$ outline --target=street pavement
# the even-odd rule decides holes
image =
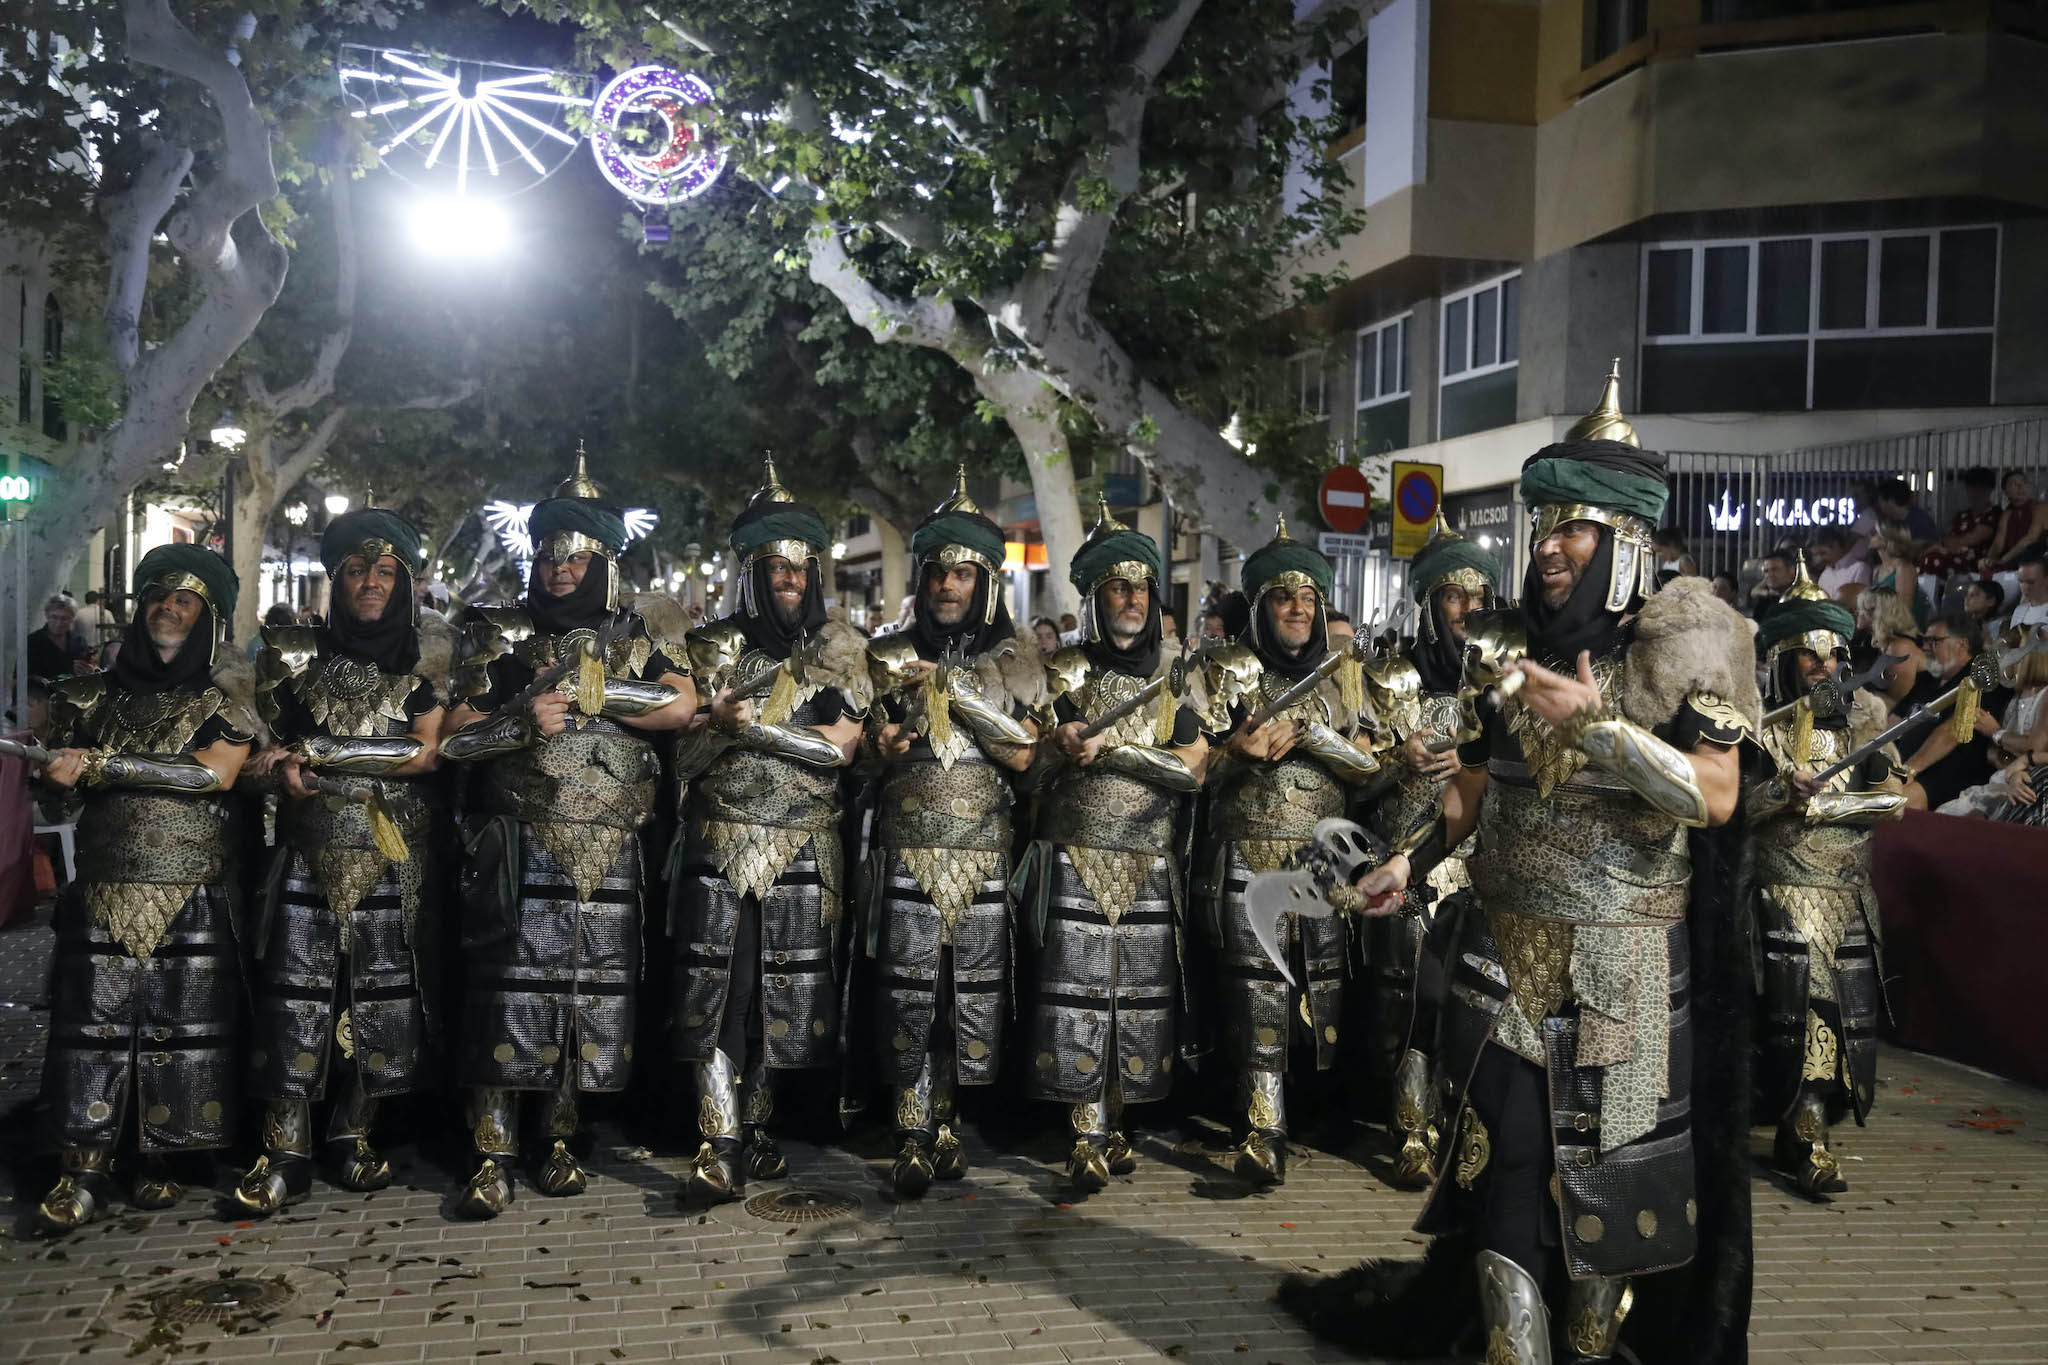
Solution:
[[[1421,1197],[1385,1186],[1386,1148],[1376,1133],[1337,1126],[1326,1143],[1297,1151],[1284,1189],[1254,1195],[1228,1174],[1223,1131],[1199,1126],[1141,1138],[1138,1174],[1087,1200],[1070,1199],[1058,1165],[1064,1149],[1052,1131],[993,1150],[969,1131],[970,1177],[903,1205],[887,1195],[887,1150],[878,1135],[846,1148],[789,1143],[795,1185],[828,1197],[784,1223],[736,1205],[689,1214],[673,1198],[685,1151],[647,1152],[614,1126],[602,1127],[587,1193],[553,1201],[524,1190],[513,1210],[487,1226],[449,1221],[442,1210],[461,1178],[457,1164],[401,1146],[395,1186],[367,1197],[316,1185],[314,1198],[265,1224],[221,1216],[217,1191],[161,1213],[117,1215],[58,1245],[27,1237],[24,1217],[50,1168],[26,1159],[2,1173],[13,1225],[0,1233],[0,1358],[47,1365],[271,1359],[296,1365],[475,1360],[508,1365],[686,1360],[711,1365],[855,1365],[869,1360],[1034,1365],[1103,1361],[1291,1365],[1351,1358],[1315,1344],[1270,1302],[1284,1274],[1335,1272],[1364,1255],[1412,1255],[1421,1242],[1408,1229]],[[1839,1136],[1850,1193],[1821,1206],[1758,1177],[1753,1361],[1803,1365],[2048,1362],[2048,1097],[1933,1058],[1889,1050],[1871,1127]],[[46,1030],[42,988],[50,935],[41,924],[0,933],[0,1104],[17,1151]]]

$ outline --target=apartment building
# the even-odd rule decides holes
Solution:
[[[1366,223],[1335,252],[1350,281],[1308,324],[1322,342],[1290,360],[1288,378],[1335,448],[1442,463],[1451,520],[1524,556],[1525,524],[1512,487],[1523,458],[1556,437],[1597,398],[1611,362],[1620,359],[1623,401],[1646,445],[1668,451],[1760,456],[1974,428],[2048,414],[2048,4],[1864,3],[1842,0],[1391,0],[1367,5],[1356,45],[1296,88],[1297,102],[1326,96],[1354,127],[1327,150],[1345,164]],[[1722,526],[1688,501],[1673,514],[1690,535],[1712,538]],[[2033,436],[2012,463],[2048,465]],[[1832,491],[1821,459],[1812,495],[1829,496]]]

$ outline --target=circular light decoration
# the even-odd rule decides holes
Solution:
[[[651,64],[626,71],[605,85],[592,106],[592,150],[602,174],[621,192],[638,203],[669,206],[698,196],[713,184],[724,169],[728,155],[702,134],[690,118],[691,106],[702,106],[708,114],[712,94],[707,84],[694,75]],[[654,134],[651,140],[632,139],[628,129],[651,124]]]
[[[416,170],[453,180],[457,197],[469,196],[487,184],[486,195],[503,195],[532,185],[556,171],[574,151],[581,137],[568,126],[568,111],[587,107],[589,83],[586,77],[544,69],[442,57],[424,53],[344,43],[338,53],[337,72],[350,115],[376,129],[370,141],[388,169],[398,170],[394,155],[402,149],[420,158]]]

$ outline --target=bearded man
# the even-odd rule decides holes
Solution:
[[[462,1217],[494,1218],[512,1199],[522,1091],[542,1095],[541,1134],[549,1146],[535,1180],[543,1195],[570,1195],[587,1187],[587,1174],[573,1148],[581,1127],[579,1095],[622,1091],[630,1080],[640,956],[643,871],[638,832],[650,816],[661,771],[651,736],[678,729],[694,715],[697,697],[680,644],[655,637],[638,611],[618,607],[618,558],[627,537],[623,518],[590,479],[580,446],[575,473],[528,517],[536,552],[525,599],[519,606],[472,608],[466,622],[465,660],[451,683],[457,699],[440,752],[451,761],[476,763],[464,817],[463,928],[466,986],[457,1078],[468,1090],[476,1168],[456,1206]]]
[[[876,1031],[880,1073],[894,1091],[898,1152],[891,1179],[899,1196],[919,1198],[936,1179],[960,1179],[967,1169],[964,1148],[953,1126],[955,1087],[994,1082],[1009,1003],[1011,925],[1008,889],[1014,776],[1030,767],[1038,731],[1029,713],[1044,701],[1044,661],[1031,637],[1017,631],[1002,600],[1003,533],[967,496],[964,467],[955,494],[916,527],[910,544],[920,583],[910,628],[869,645],[870,670],[883,702],[872,715],[872,746],[883,773],[876,809],[868,924],[876,965]]]
[[[312,1103],[334,1095],[321,1144],[331,1182],[352,1192],[382,1189],[391,1181],[391,1166],[370,1141],[378,1101],[420,1089],[428,1060],[424,1006],[416,971],[430,813],[417,781],[437,766],[445,688],[423,667],[412,585],[420,548],[417,529],[390,510],[369,508],[337,516],[322,533],[321,554],[331,582],[331,608],[326,625],[264,627],[257,703],[276,741],[250,761],[246,776],[276,774],[282,786],[275,865],[265,883],[253,953],[258,962],[250,1093],[266,1102],[263,1152],[233,1193],[248,1212],[265,1216],[309,1193],[314,1155]]]
[[[1490,607],[1500,574],[1498,560],[1446,525],[1440,513],[1431,537],[1409,566],[1409,588],[1420,613],[1410,657],[1395,656],[1368,670],[1370,692],[1395,755],[1393,787],[1372,804],[1367,824],[1387,842],[1398,843],[1441,805],[1446,786],[1460,767],[1453,742],[1466,723],[1461,715],[1467,616]],[[1405,914],[1370,921],[1366,957],[1372,979],[1375,1075],[1391,1080],[1393,1131],[1402,1144],[1394,1165],[1396,1182],[1414,1188],[1428,1183],[1441,1129],[1428,1075],[1436,1019],[1435,1004],[1443,989],[1443,956],[1456,938],[1456,920],[1470,899],[1465,857],[1473,849],[1469,839],[1408,889]]]
[[[699,1150],[683,1180],[682,1198],[702,1205],[736,1198],[748,1179],[775,1179],[788,1165],[766,1125],[773,1114],[773,1073],[834,1066],[839,1061],[837,940],[844,895],[841,771],[854,757],[871,695],[862,636],[824,606],[820,562],[830,536],[820,516],[781,486],[770,461],[766,481],[733,523],[729,545],[742,577],[739,611],[690,634],[691,657],[711,699],[677,747],[678,778],[688,786],[680,873],[671,883],[675,983],[672,1026],[678,1061],[691,1066],[698,1098]]]
[[[1829,1123],[1845,1112],[1863,1125],[1874,1097],[1879,982],[1877,905],[1869,871],[1873,825],[1903,816],[1906,804],[1897,748],[1889,743],[1823,783],[1816,774],[1884,731],[1888,715],[1878,696],[1859,690],[1841,704],[1815,702],[1815,689],[1831,683],[1847,657],[1855,618],[1810,580],[1803,557],[1782,605],[1763,622],[1757,641],[1764,650],[1769,705],[1791,712],[1762,729],[1761,742],[1771,762],[1756,774],[1746,796],[1748,814],[1756,825],[1756,912],[1763,947],[1763,1030],[1759,1042],[1760,1091],[1777,1120],[1773,1155],[1780,1172],[1809,1197],[1838,1193],[1848,1188],[1828,1143]]]
[[[1350,792],[1369,782],[1381,767],[1373,756],[1358,664],[1347,659],[1306,696],[1254,727],[1252,715],[1315,672],[1329,655],[1325,613],[1335,570],[1326,557],[1289,537],[1283,520],[1272,541],[1247,558],[1242,577],[1250,592],[1250,621],[1241,639],[1255,660],[1255,677],[1234,680],[1245,692],[1231,707],[1229,739],[1209,769],[1208,833],[1216,854],[1208,884],[1217,889],[1212,932],[1218,943],[1225,1045],[1237,1074],[1239,1140],[1234,1164],[1238,1176],[1260,1186],[1283,1182],[1287,1152],[1286,1074],[1297,1045],[1316,1071],[1328,1070],[1336,1060],[1349,935],[1344,918],[1283,917],[1280,948],[1292,958],[1300,988],[1292,987],[1260,946],[1246,915],[1245,892],[1250,876],[1276,868],[1306,844],[1319,820],[1343,814]]]
[[[41,778],[67,802],[83,800],[77,824],[79,877],[58,903],[50,1038],[41,1081],[42,1136],[59,1153],[62,1175],[36,1208],[35,1221],[45,1232],[68,1232],[103,1214],[112,1202],[115,1148],[132,1136],[136,1160],[129,1201],[137,1209],[166,1209],[183,1197],[184,1183],[169,1158],[229,1147],[235,1130],[236,1056],[233,1043],[241,989],[235,935],[235,847],[225,793],[233,786],[256,732],[243,656],[221,639],[235,608],[238,580],[223,558],[199,546],[176,544],[151,550],[136,568],[138,606],[111,671],[58,681],[51,688],[52,757]]]
[[[1462,1336],[1504,1365],[1610,1358],[1623,1335],[1642,1360],[1735,1362],[1743,1359],[1750,1285],[1747,1150],[1749,963],[1737,922],[1739,850],[1694,832],[1729,822],[1739,806],[1739,755],[1760,714],[1748,627],[1697,578],[1656,589],[1651,539],[1668,498],[1662,457],[1644,450],[1618,408],[1618,368],[1598,409],[1524,464],[1521,493],[1535,520],[1522,605],[1507,622],[1467,623],[1471,638],[1521,627],[1528,654],[1505,666],[1520,681],[1469,744],[1429,834],[1358,881],[1369,915],[1400,911],[1407,888],[1477,831],[1468,867],[1480,913],[1463,917],[1439,1034],[1435,1087],[1455,1125],[1417,1229],[1438,1235],[1419,1274],[1391,1277],[1376,1265],[1282,1289],[1282,1300],[1323,1332],[1377,1355],[1447,1355]]]
[[[1176,1010],[1180,1001],[1183,874],[1173,836],[1184,799],[1199,788],[1208,751],[1197,708],[1176,703],[1170,688],[1094,735],[1084,735],[1091,722],[1168,673],[1174,661],[1161,645],[1162,555],[1152,539],[1116,521],[1103,503],[1098,523],[1073,559],[1069,578],[1085,597],[1084,643],[1057,652],[1046,666],[1055,699],[1054,768],[1043,786],[1032,859],[1031,924],[1040,949],[1031,1021],[1030,1097],[1067,1105],[1075,1142],[1068,1160],[1068,1176],[1078,1191],[1095,1191],[1136,1167],[1131,1144],[1122,1129],[1124,1105],[1163,1099],[1170,1091],[1176,1052]]]

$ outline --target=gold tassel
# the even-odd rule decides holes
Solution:
[[[1352,716],[1362,716],[1365,709],[1362,668],[1362,664],[1358,659],[1348,657],[1336,668],[1336,678],[1342,707]]]
[[[781,667],[760,714],[760,723],[767,725],[777,725],[783,723],[793,714],[798,702],[798,689],[796,681],[787,667]]]
[[[1796,767],[1805,767],[1811,763],[1814,726],[1813,704],[1810,696],[1802,696],[1796,704],[1791,747],[1792,759]]]
[[[948,696],[939,683],[940,670],[936,667],[924,674],[921,686],[926,718],[926,736],[935,751],[942,751],[952,744],[952,729]]]
[[[1951,719],[1951,736],[1958,744],[1968,742],[1973,735],[1979,710],[1981,691],[1972,676],[1966,675],[1958,687],[1957,696]]]
[[[1172,741],[1175,725],[1178,699],[1170,682],[1161,686],[1158,696],[1153,728],[1153,742],[1156,747],[1169,747]]]
[[[599,656],[594,646],[586,646],[577,666],[576,701],[577,709],[586,716],[595,716],[601,713],[604,702],[606,670],[604,662]]]
[[[409,861],[409,850],[401,832],[380,798],[373,795],[366,807],[373,841],[380,855],[393,863]]]

